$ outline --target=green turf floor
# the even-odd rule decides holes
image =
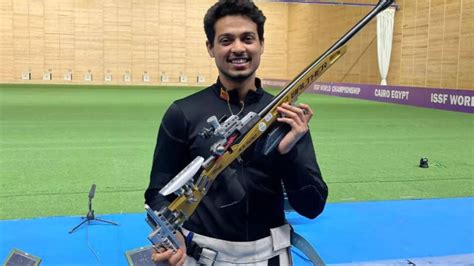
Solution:
[[[97,191],[93,207],[97,213],[143,212],[143,192],[147,186],[157,129],[164,111],[173,100],[189,94],[197,90],[192,88],[80,86],[10,85],[0,85],[0,125],[1,129],[0,182],[0,219],[63,215],[81,215],[87,213],[87,195],[92,183],[97,184]],[[311,123],[311,129],[319,163],[330,189],[330,202],[397,199],[474,196],[473,185],[474,116],[469,114],[310,94],[304,94],[299,100],[311,105],[316,114]],[[418,168],[419,159],[424,156],[429,157],[430,169]]]

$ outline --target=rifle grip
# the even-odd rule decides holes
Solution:
[[[280,123],[277,125],[272,129],[270,131],[266,137],[263,149],[263,154],[267,157],[280,142],[287,133],[291,130],[291,126],[285,123]]]

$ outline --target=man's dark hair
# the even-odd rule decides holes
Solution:
[[[257,26],[257,31],[260,42],[264,40],[264,25],[266,18],[263,14],[261,10],[252,2],[248,0],[220,0],[211,7],[207,12],[204,18],[204,29],[209,43],[212,48],[215,35],[215,30],[214,26],[217,20],[223,17],[230,15],[238,15],[245,16],[251,19]]]

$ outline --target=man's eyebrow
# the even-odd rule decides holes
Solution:
[[[224,33],[222,34],[221,34],[217,36],[218,38],[223,37],[228,37],[235,36],[233,34],[229,33]]]
[[[240,35],[257,35],[256,32],[250,31],[246,32],[245,32]]]
[[[232,37],[237,35],[230,33],[224,33],[222,34],[221,34],[217,36],[218,38],[225,37]],[[241,32],[240,36],[251,35],[257,36],[256,35],[258,34],[252,31],[247,31],[242,33]]]

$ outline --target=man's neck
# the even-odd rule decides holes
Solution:
[[[238,82],[230,80],[226,78],[222,75],[219,75],[219,80],[224,87],[226,89],[230,91],[231,90],[237,90],[239,93],[239,98],[241,101],[244,100],[248,92],[251,90],[255,91],[256,90],[255,83],[255,75],[253,75],[245,80],[244,81],[240,81]]]

